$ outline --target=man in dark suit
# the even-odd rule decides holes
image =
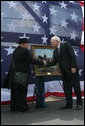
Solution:
[[[23,38],[19,40],[19,45],[15,50],[13,53],[13,57],[15,66],[15,70],[18,72],[26,73],[30,74],[30,64],[43,65],[44,63],[34,59],[31,57],[28,51],[28,45],[29,47],[28,40],[25,38]],[[18,84],[13,82],[13,76],[14,72],[13,70],[13,66],[12,64],[9,72],[9,74],[8,87],[11,88],[11,111],[17,111],[24,112],[28,110],[29,110],[28,104],[26,102],[27,93],[28,81],[27,84],[24,86],[22,86]],[[29,78],[29,75],[28,76]]]
[[[54,57],[53,62],[47,64],[45,60],[44,63],[44,64],[48,66],[50,66],[54,65],[58,62],[60,66],[62,77],[64,90],[66,99],[66,107],[63,108],[68,109],[73,107],[72,104],[73,106],[72,95],[72,86],[74,89],[75,93],[77,97],[76,108],[78,110],[82,108],[82,101],[80,88],[79,73],[79,69],[77,64],[75,55],[73,50],[70,44],[71,43],[66,42],[64,43],[60,43],[60,38],[56,36],[55,36],[51,38],[51,45],[56,48],[54,52]]]

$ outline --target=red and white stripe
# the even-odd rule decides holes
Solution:
[[[82,9],[83,21],[83,25],[82,32],[82,36],[80,48],[81,48],[84,54],[84,1],[79,1],[80,4]]]

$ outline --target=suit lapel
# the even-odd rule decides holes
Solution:
[[[63,46],[62,42],[60,45],[60,59],[62,55]]]

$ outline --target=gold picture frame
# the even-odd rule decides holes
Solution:
[[[55,48],[54,48],[49,45],[33,45],[31,46],[33,58],[39,60],[45,59],[51,61],[53,60],[53,53]],[[34,70],[35,76],[46,76],[57,75],[61,75],[61,73],[60,68],[58,62],[55,66],[47,67],[40,66],[36,65],[34,65]]]

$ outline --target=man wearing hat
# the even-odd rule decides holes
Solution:
[[[15,65],[15,70],[18,72],[24,73],[28,73],[28,77],[30,73],[30,64],[42,65],[45,63],[36,60],[31,57],[28,51],[28,46],[29,46],[27,38],[20,38],[19,41],[19,45],[15,50],[13,53],[13,63],[15,64],[11,65],[14,67]],[[11,82],[10,87],[11,87],[11,111],[17,111],[24,112],[28,110],[29,110],[29,108],[26,102],[27,90],[27,86],[28,88],[27,84],[23,86],[22,86],[19,84],[13,81],[14,77],[13,79],[13,76],[11,76],[14,72],[12,71],[9,77],[9,82]],[[11,78],[11,81],[10,80]]]

